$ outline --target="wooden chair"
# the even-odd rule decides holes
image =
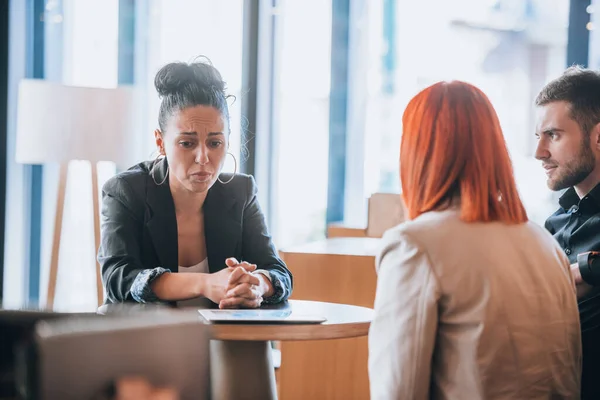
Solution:
[[[369,198],[368,205],[368,221],[366,231],[367,237],[382,237],[387,230],[403,222],[405,218],[403,202],[400,194],[386,193],[375,193]]]
[[[403,222],[405,218],[403,203],[400,194],[388,193],[373,193],[368,201],[368,212],[367,227],[350,226],[343,223],[333,223],[327,226],[327,238],[352,237],[365,237],[378,238],[382,237],[385,231]]]

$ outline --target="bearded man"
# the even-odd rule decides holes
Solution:
[[[566,189],[559,199],[560,208],[546,220],[545,227],[553,235],[563,249],[571,264],[571,272],[576,285],[582,334],[583,357],[582,374],[582,399],[600,399],[600,258],[596,252],[600,250],[600,72],[578,67],[571,67],[561,76],[547,84],[538,95],[535,102],[538,114],[536,130],[538,141],[535,157],[541,161],[547,175],[548,188],[555,191]]]

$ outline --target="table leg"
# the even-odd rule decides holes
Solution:
[[[277,400],[277,394],[271,348],[269,341],[229,341],[211,340],[210,346],[211,356],[211,391],[213,400],[231,400],[246,399]]]

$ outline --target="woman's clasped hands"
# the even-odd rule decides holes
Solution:
[[[231,308],[258,308],[262,303],[264,297],[268,297],[272,295],[274,291],[269,279],[261,273],[254,273],[258,267],[245,261],[240,262],[234,258],[228,258],[225,262],[228,267],[211,275],[206,292],[206,297],[218,304],[220,309]]]

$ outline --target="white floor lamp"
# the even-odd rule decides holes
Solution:
[[[134,160],[136,138],[134,134],[135,114],[133,89],[129,87],[121,87],[113,89],[76,87],[40,80],[22,80],[19,87],[17,129],[16,162],[27,164],[60,163],[60,170],[46,307],[53,310],[58,272],[60,242],[69,162],[73,160],[86,160],[91,162],[92,172],[93,211],[95,247],[97,253],[100,241],[99,207],[97,161],[112,161],[123,167]],[[96,280],[98,304],[103,303],[103,291],[100,274],[100,267],[96,260]]]

